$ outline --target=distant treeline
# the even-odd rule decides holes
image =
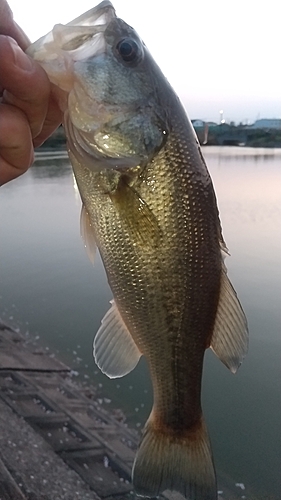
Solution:
[[[247,126],[239,125],[238,126],[225,124],[208,127],[195,127],[195,128],[200,144],[217,145],[236,145],[252,147],[268,147],[281,148],[281,129],[251,128]]]
[[[270,147],[281,148],[281,129],[256,129],[241,125],[235,126],[236,125],[221,124],[221,125],[206,127],[195,127],[195,128],[200,144],[215,145],[237,145],[253,147]],[[55,148],[65,149],[66,145],[66,141],[63,127],[61,125],[54,133],[41,147],[46,149]]]

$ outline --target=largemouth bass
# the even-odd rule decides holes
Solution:
[[[106,1],[66,25],[56,25],[53,30],[30,47],[28,53],[40,62],[54,84],[63,112],[69,154],[83,204],[81,219],[82,233],[92,259],[97,245],[102,258],[114,299],[94,339],[94,358],[101,370],[110,377],[121,377],[134,369],[141,355],[145,356],[149,366],[154,390],[154,402],[151,414],[145,426],[133,468],[133,483],[137,495],[155,497],[165,490],[175,490],[191,500],[213,500],[217,498],[216,478],[210,444],[201,409],[201,382],[205,349],[210,347],[232,372],[236,371],[247,351],[248,337],[246,319],[236,294],[227,276],[224,260],[227,249],[223,239],[214,189],[194,131],[180,101],[136,32],[116,15],[111,3]]]

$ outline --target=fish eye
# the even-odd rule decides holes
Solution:
[[[118,42],[116,48],[123,61],[128,62],[132,62],[136,61],[139,57],[140,53],[140,50],[138,45],[134,40],[129,38],[125,38]]]

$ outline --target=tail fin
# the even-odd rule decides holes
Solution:
[[[157,496],[165,490],[176,491],[180,493],[189,500],[217,500],[217,492],[216,479],[210,444],[205,423],[203,417],[190,429],[179,435],[157,428],[153,423],[153,416],[151,416],[146,425],[143,437],[135,461],[132,474],[134,487],[137,495],[151,498]]]

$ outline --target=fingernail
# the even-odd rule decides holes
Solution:
[[[10,37],[7,38],[9,38],[10,46],[13,52],[15,65],[21,69],[26,71],[30,71],[33,67],[32,61],[30,59],[22,50],[18,45],[14,39]]]

